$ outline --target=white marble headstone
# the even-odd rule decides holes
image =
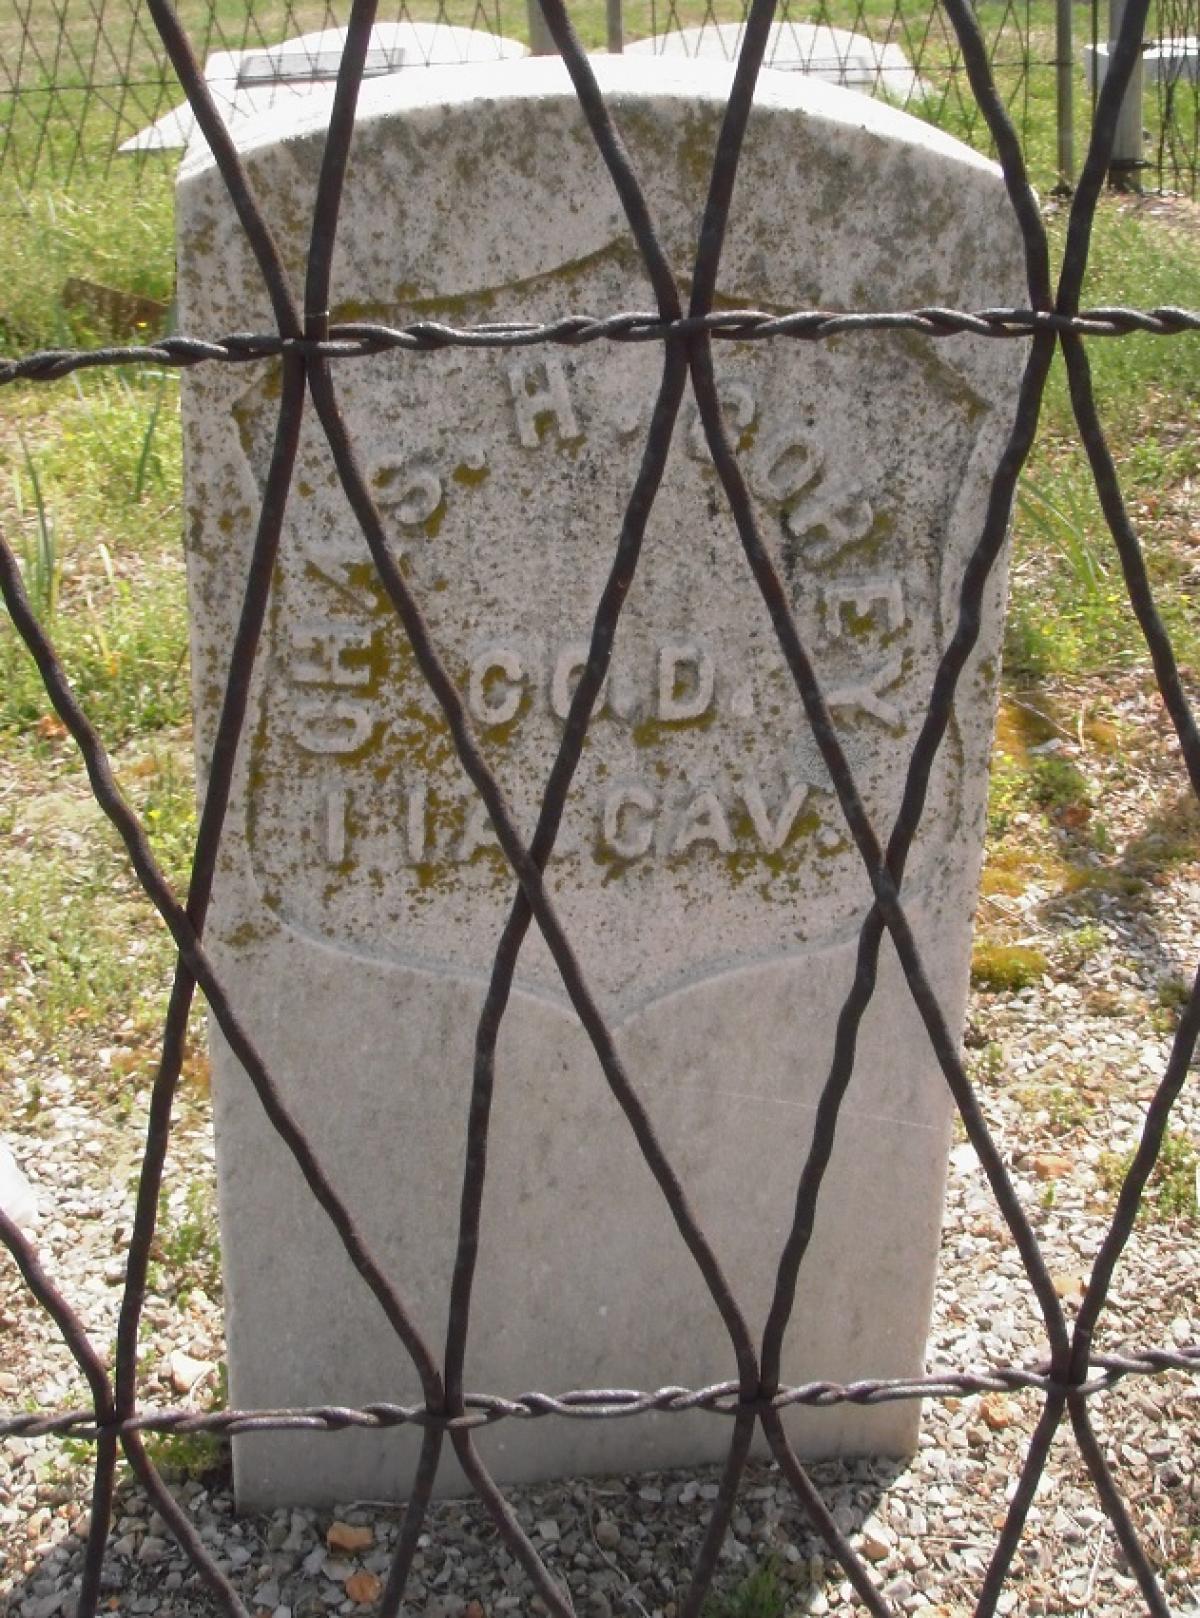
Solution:
[[[680,425],[548,880],[563,921],[674,1164],[756,1331],[762,1326],[869,891],[741,551],[689,402]],[[439,1353],[445,1335],[477,1011],[514,884],[375,576],[317,427],[306,424],[208,936],[233,998],[340,1190]],[[526,834],[559,736],[644,440],[661,347],[599,345],[391,356],[337,364],[340,402],[401,561]],[[1024,344],[892,334],[717,346],[720,387],[745,474],[871,812],[886,835],[1013,404]],[[502,1036],[466,1386],[485,1392],[707,1384],[736,1374],[728,1340],[537,937],[530,935]],[[654,307],[612,188],[560,63],[540,60],[365,85],[338,240],[333,316],[475,322]],[[1021,256],[997,169],[949,138],[886,106],[795,76],[769,75],[750,120],[718,290],[722,304],[766,309],[993,305],[1021,300]],[[887,946],[784,1357],[787,1381],[909,1375],[923,1366],[951,1118],[948,1095]],[[232,1402],[242,1407],[416,1399],[417,1380],[219,1037],[213,1040]],[[279,372],[265,365],[200,367],[186,377],[187,505],[198,758],[206,760],[274,428]],[[904,890],[934,980],[957,1018],[965,991],[999,643],[994,599],[939,766]],[[687,278],[730,70],[624,58],[593,63],[647,187],[672,264]],[[724,1453],[728,1420],[698,1413],[603,1423],[504,1421],[479,1439],[502,1479],[704,1461]],[[404,1494],[417,1435],[246,1435],[235,1444],[236,1485],[245,1504]],[[181,175],[179,252],[182,329],[208,333],[271,328],[269,309],[211,162],[195,153]],[[245,160],[298,280],[328,105],[245,132]],[[797,1413],[791,1427],[807,1453],[905,1452],[916,1442],[917,1405]]]

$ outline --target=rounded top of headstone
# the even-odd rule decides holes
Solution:
[[[357,124],[360,130],[376,120],[470,107],[502,98],[508,102],[578,101],[564,62],[556,56],[464,64],[452,75],[397,74],[364,81],[359,92]],[[997,165],[943,130],[891,107],[803,73],[761,74],[755,89],[755,108],[761,115],[776,111],[804,114],[948,159],[965,168],[1000,174]],[[684,57],[654,58],[639,54],[589,57],[590,66],[605,97],[646,99],[666,105],[683,100],[703,100],[723,104],[728,100],[734,70],[731,62]],[[330,82],[304,98],[285,102],[246,122],[237,131],[238,148],[247,154],[278,143],[319,137],[327,127],[335,88]],[[180,171],[181,182],[214,164],[207,148],[190,151]]]
[[[531,281],[630,240],[629,226],[564,64],[558,58],[533,58],[433,73],[389,76],[362,84],[334,268],[342,300],[382,315],[379,266],[387,265],[388,305],[452,298]],[[722,257],[722,293],[757,308],[902,308],[953,303],[978,308],[1021,297],[1007,272],[998,286],[997,265],[1014,263],[1017,234],[998,166],[944,132],[880,101],[797,74],[762,73],[744,141],[730,220],[754,220],[752,229],[732,229]],[[681,272],[690,263],[733,74],[729,64],[643,57],[594,57],[589,64],[639,172],[665,251]],[[323,86],[302,104],[280,106],[235,131],[237,143],[289,267],[301,274],[334,86]],[[210,153],[194,149],[180,169],[181,217],[212,219],[215,263],[230,286],[231,255],[245,254]],[[652,306],[647,285],[631,307]],[[231,330],[246,317],[230,306]]]
[[[574,932],[588,938],[601,985],[627,1008],[645,1004],[682,983],[844,941],[870,902],[870,888],[726,508],[692,399],[682,409],[550,876]],[[476,348],[463,337],[439,353],[390,352],[337,363],[336,396],[393,556],[407,576],[526,837],[566,719],[661,383],[663,345],[653,342]],[[763,536],[816,661],[864,800],[885,839],[1000,445],[1025,345],[887,329],[830,338],[716,343],[718,387]],[[513,885],[408,644],[388,607],[310,412],[284,537],[247,774],[247,866],[274,924],[332,947],[443,974],[482,976]],[[653,294],[612,181],[562,62],[543,59],[365,84],[343,192],[330,295],[331,320],[466,330],[654,310]],[[992,306],[1021,300],[1021,241],[995,165],[894,108],[796,75],[764,74],[746,131],[721,260],[716,307],[765,312]],[[592,63],[687,306],[704,206],[732,80],[727,65],[643,58]],[[271,466],[280,386],[278,367],[209,367],[188,382],[209,401],[193,501],[213,581],[235,533],[248,532]],[[218,174],[194,163],[180,199],[181,324],[198,332],[270,329],[270,308]],[[295,286],[303,284],[327,108],[247,130],[245,164]],[[979,814],[962,782],[984,727],[956,720],[930,791],[931,827],[905,874],[905,891],[953,908],[946,861]],[[213,582],[197,665],[225,639],[222,616],[234,592]],[[553,997],[558,979],[535,942],[521,981]],[[990,713],[987,679],[972,692],[973,713]]]

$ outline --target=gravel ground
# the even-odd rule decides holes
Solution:
[[[1020,991],[974,994],[966,1050],[984,1106],[1070,1314],[1113,1208],[1113,1165],[1134,1143],[1170,1043],[1172,984],[1193,972],[1200,915],[1200,859],[1195,846],[1147,847],[1181,809],[1182,776],[1154,697],[1131,680],[1106,709],[1125,741],[1100,760],[1067,725],[1044,746],[1080,763],[1103,811],[1108,851],[1094,863],[1116,875],[1153,866],[1146,881],[1101,883],[1070,893],[1033,875],[1023,891],[985,899],[980,925],[1044,953],[1047,970]],[[817,1465],[813,1473],[839,1523],[854,1536],[895,1612],[958,1617],[971,1611],[1040,1404],[1035,1396],[992,1394],[926,1405],[920,1447],[910,1463]],[[716,1486],[712,1471],[558,1483],[509,1493],[521,1518],[587,1618],[673,1618]],[[87,1074],[41,1071],[42,1129],[9,1140],[44,1209],[36,1237],[43,1259],[101,1343],[112,1339],[146,1095],[122,1124],[90,1104]],[[334,1512],[290,1511],[238,1519],[221,1466],[195,1477],[176,1476],[177,1492],[253,1614],[279,1618],[371,1612],[397,1531],[396,1507],[347,1501]],[[1103,1443],[1176,1614],[1200,1613],[1200,1377],[1176,1373],[1128,1379],[1090,1404]],[[1034,1364],[1044,1352],[1030,1289],[970,1146],[960,1140],[953,1151],[929,1368],[980,1369],[991,1363]],[[71,1613],[87,1523],[87,1445],[0,1439],[0,1616],[42,1618]],[[1059,1434],[999,1612],[1115,1618],[1144,1610],[1072,1439]],[[751,1466],[722,1557],[718,1588],[743,1594],[730,1618],[767,1618],[748,1602],[745,1579],[765,1564],[790,1612],[819,1615],[858,1605],[772,1465]],[[1098,1339],[1099,1348],[1200,1346],[1200,1259],[1194,1218],[1163,1201],[1151,1204],[1129,1244]],[[431,1511],[406,1607],[429,1618],[487,1618],[543,1611],[478,1505],[459,1501]],[[190,1288],[180,1303],[162,1281],[146,1312],[144,1399],[213,1405],[223,1347],[217,1283],[178,1236],[175,1246]],[[198,1616],[216,1611],[162,1522],[127,1475],[122,1479],[104,1578],[108,1611]],[[66,1353],[6,1262],[0,1265],[0,1409],[86,1403]],[[206,1108],[193,1091],[182,1111],[172,1158],[198,1184],[212,1164]],[[1007,835],[1045,858],[1081,836],[1077,813],[1055,822],[1017,813]],[[1200,1142],[1200,1101],[1194,1076],[1172,1120],[1185,1173]],[[185,1235],[197,1213],[181,1186],[171,1215]]]

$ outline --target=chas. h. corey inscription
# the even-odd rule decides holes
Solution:
[[[751,1320],[764,1315],[869,890],[742,553],[691,404],[685,406],[546,880],[669,1154]],[[237,1006],[363,1229],[434,1343],[445,1329],[476,1015],[514,882],[370,562],[317,427],[306,424],[208,936]],[[611,345],[387,356],[337,365],[338,397],[400,563],[458,684],[483,748],[527,834],[559,741],[648,423],[661,349]],[[886,836],[1013,398],[1022,345],[880,335],[815,344],[718,344],[720,394],[750,490],[870,812]],[[733,1374],[728,1339],[535,934],[529,935],[501,1037],[467,1385],[485,1391],[709,1383]],[[337,314],[474,322],[645,307],[651,302],[608,179],[561,66],[541,61],[363,87],[334,281]],[[979,306],[1018,298],[1021,259],[996,170],[939,133],[864,99],[777,74],[751,115],[720,285],[722,302],[761,308]],[[949,1120],[948,1098],[893,958],[885,948],[784,1360],[787,1380],[904,1375],[919,1370],[929,1315]],[[416,1379],[219,1038],[214,1060],[233,1403],[243,1407],[418,1398]],[[204,765],[274,425],[277,374],[208,367],[187,377],[189,548],[199,758]],[[932,976],[953,1016],[963,1002],[998,634],[994,600],[936,774],[904,889]],[[686,273],[729,76],[718,68],[600,59],[594,65],[646,184],[671,260]],[[236,1484],[245,1503],[403,1494],[417,1453],[411,1431],[338,1435],[246,1434],[235,1442]],[[503,1422],[479,1440],[504,1478],[715,1459],[729,1439],[721,1418],[700,1414],[611,1423]],[[267,324],[266,303],[214,170],[197,155],[182,177],[180,262],[184,319],[199,331]],[[244,157],[291,264],[302,263],[322,130],[315,120],[249,132]],[[796,1414],[793,1429],[808,1452],[901,1451],[915,1441],[915,1405]]]

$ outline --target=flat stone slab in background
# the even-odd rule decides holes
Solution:
[[[843,87],[880,92],[903,105],[929,94],[901,47],[893,42],[880,44],[863,34],[823,25],[788,20],[772,24],[764,57],[764,66],[777,70],[800,72]],[[692,59],[733,61],[739,55],[746,28],[740,23],[708,23],[695,27],[676,30],[626,44],[625,53],[686,57]]]
[[[346,28],[313,31],[273,46],[212,53],[205,62],[205,79],[217,107],[231,130],[269,111],[306,98],[335,77],[347,32]],[[367,78],[419,67],[455,66],[524,56],[527,48],[521,43],[490,32],[441,23],[408,20],[374,25],[365,70]],[[168,112],[118,147],[123,152],[185,149],[196,134],[195,118],[187,102]]]

